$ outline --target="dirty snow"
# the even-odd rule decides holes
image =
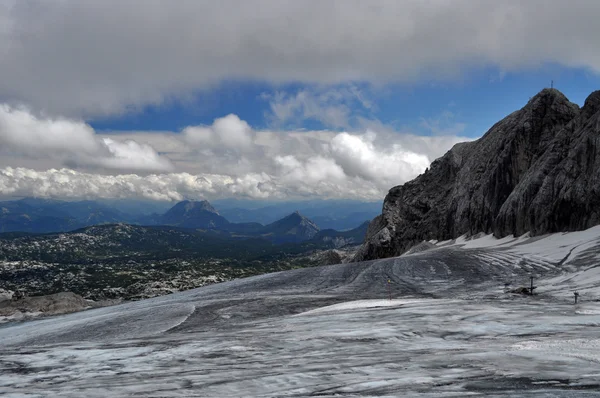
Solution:
[[[241,396],[404,396],[417,397],[460,396],[593,397],[600,391],[600,285],[600,267],[596,266],[600,245],[600,227],[586,231],[538,237],[460,239],[428,251],[398,258],[289,271],[228,282],[167,296],[35,321],[14,322],[0,326],[0,394],[7,396],[55,396],[78,397],[135,396],[155,397],[174,396],[236,397]],[[538,294],[534,297],[504,293],[504,284],[528,285],[530,275],[535,275]],[[579,304],[573,304],[573,291],[581,292]]]

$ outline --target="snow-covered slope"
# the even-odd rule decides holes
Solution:
[[[532,275],[539,280],[539,293],[561,297],[572,297],[574,291],[577,291],[589,300],[600,300],[600,225],[583,231],[569,232],[544,235],[532,238],[527,234],[520,237],[508,236],[501,239],[495,238],[491,235],[484,235],[468,239],[464,236],[452,241],[439,242],[431,241],[437,248],[458,248],[470,252],[474,252],[484,261],[501,267],[507,264],[530,270]]]
[[[436,242],[431,249],[403,257],[282,272],[224,283],[162,297],[35,321],[0,326],[0,394],[32,396],[256,396],[594,396],[600,388],[600,338],[596,330],[600,320],[600,282],[600,227],[585,231],[541,237],[459,239],[451,242]],[[533,297],[504,293],[504,284],[527,285],[531,274],[535,275],[538,295]],[[574,289],[582,293],[578,305],[572,303]]]

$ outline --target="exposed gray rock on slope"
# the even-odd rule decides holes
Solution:
[[[544,152],[528,170],[502,206],[496,219],[495,235],[504,236],[513,233],[519,235],[530,230],[533,235],[557,231],[586,229],[600,223],[600,91],[596,91],[588,97],[578,116],[555,136]]]
[[[457,144],[442,157],[436,160],[426,172],[406,184],[392,188],[385,199],[382,214],[370,223],[365,243],[354,258],[358,261],[399,255],[416,244],[430,239],[447,240],[464,234],[493,233],[498,237],[530,231],[533,235],[551,232],[584,229],[600,223],[600,91],[590,95],[581,110],[556,89],[544,89],[529,101],[524,108],[511,114],[496,124],[481,138],[473,142]]]
[[[79,311],[92,306],[92,303],[78,295],[70,292],[62,292],[56,294],[32,297],[24,297],[19,299],[5,300],[0,301],[0,316],[12,316],[18,313],[23,314],[34,313],[42,313],[46,315],[53,315]]]

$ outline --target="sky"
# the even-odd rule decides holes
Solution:
[[[309,199],[354,199],[379,202],[390,188],[415,178],[456,143],[480,138],[494,123],[519,108],[544,87],[554,86],[579,106],[600,84],[599,2],[583,0],[565,2],[540,0],[518,1],[425,0],[387,1],[336,0],[158,1],[0,0],[0,197],[32,196],[62,199],[124,198],[164,200],[237,198],[266,200]]]

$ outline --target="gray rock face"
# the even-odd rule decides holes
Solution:
[[[6,300],[0,301],[0,316],[11,316],[17,313],[42,313],[46,315],[52,315],[78,311],[92,306],[90,302],[78,295],[70,292],[63,292],[44,296],[15,298],[13,295],[12,300]]]
[[[382,214],[372,221],[368,230],[365,243],[355,257],[356,261],[396,256],[422,241],[434,239],[443,240],[455,238],[464,234],[493,233],[498,237],[529,232],[534,235],[552,232],[584,229],[600,223],[600,90],[591,94],[581,110],[556,89],[544,89],[529,101],[525,107],[511,114],[496,124],[481,138],[473,142],[457,144],[442,157],[433,162],[426,172],[406,184],[392,188],[385,199]]]

